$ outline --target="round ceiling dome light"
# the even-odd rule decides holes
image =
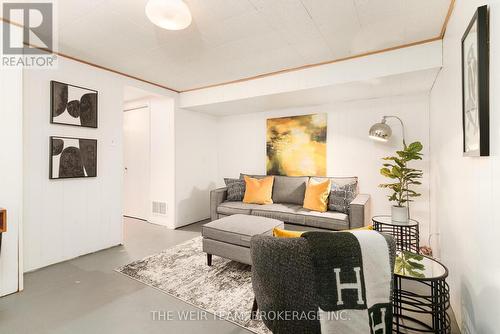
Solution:
[[[145,9],[146,14],[150,21],[161,28],[169,30],[181,30],[186,28],[191,24],[192,18],[191,13],[187,5],[181,0],[149,0]]]

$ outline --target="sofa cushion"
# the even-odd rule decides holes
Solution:
[[[262,207],[262,205],[254,204],[249,204],[241,202],[235,202],[228,201],[221,203],[217,208],[217,213],[226,215],[243,214],[250,215],[252,210],[257,208]]]
[[[270,218],[277,219],[286,222],[294,224],[305,225],[305,216],[298,214],[299,210],[303,210],[301,205],[284,203],[273,203],[275,204],[263,205],[251,210],[252,215]]]
[[[301,237],[304,232],[305,231],[301,231],[287,230],[278,228],[274,228],[273,231],[273,235],[274,237],[283,238],[296,238]]]
[[[224,181],[227,187],[227,200],[230,201],[242,201],[244,196],[246,187],[245,186],[245,181],[240,179],[238,179],[224,178]]]
[[[243,180],[244,180],[245,175],[246,176],[248,176],[252,178],[258,179],[262,179],[268,176],[269,175],[256,175],[246,174],[240,173],[240,179]]]
[[[349,228],[349,219],[347,214],[336,212],[326,211],[328,212],[316,212],[305,209],[298,205],[281,203],[279,204],[273,204],[260,206],[250,211],[252,215],[276,219],[280,220],[287,223],[302,225],[332,230],[344,230]]]
[[[349,229],[349,219],[347,214],[336,212],[329,211],[325,212],[321,212],[311,211],[303,209],[299,214],[303,215],[305,219],[305,225],[308,226],[332,230],[342,230]]]
[[[248,176],[244,176],[245,184],[245,194],[243,200],[244,203],[255,204],[273,204],[272,195],[274,179],[274,176],[271,176],[261,179],[252,178]]]
[[[328,209],[331,211],[335,211],[347,214],[349,209],[349,204],[356,198],[357,194],[357,184],[358,183],[354,182],[349,184],[341,185],[334,184],[331,189],[329,198]]]
[[[331,184],[331,180],[327,179],[321,182],[315,181],[314,179],[310,179],[308,184],[306,190],[303,207],[307,209],[320,212],[324,212],[328,211],[328,199],[330,194]]]
[[[309,177],[297,177],[279,176],[275,176],[272,198],[274,203],[288,203],[300,205],[303,205],[306,187]]]
[[[311,177],[314,179],[318,181],[324,180],[328,178],[329,179],[332,181],[332,189],[334,184],[340,186],[352,183],[356,183],[358,182],[358,178],[356,177]]]
[[[267,205],[247,204],[240,202],[224,202],[218,206],[217,213],[221,216],[229,216],[237,214],[251,215],[256,216],[277,219],[284,222],[299,225],[332,230],[342,230],[349,229],[349,219],[347,214],[329,211],[323,213],[311,211],[303,208],[299,205],[283,203],[276,203]]]
[[[250,247],[250,240],[252,236],[264,234],[267,235],[272,235],[272,232],[275,227],[284,228],[283,222],[273,219],[238,214],[219,219],[203,225],[202,230],[202,236],[210,239],[224,242],[245,247]]]

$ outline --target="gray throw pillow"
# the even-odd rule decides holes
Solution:
[[[335,211],[343,213],[348,214],[349,205],[354,199],[357,195],[357,182],[353,182],[345,185],[332,184],[331,191],[330,190],[328,209],[331,211]]]
[[[227,187],[227,201],[241,201],[243,200],[246,188],[244,180],[238,179],[225,178],[224,180]]]

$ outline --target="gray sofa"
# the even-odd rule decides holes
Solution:
[[[236,214],[243,214],[277,219],[297,227],[291,229],[312,229],[343,230],[362,227],[369,224],[370,210],[369,204],[370,200],[370,196],[366,194],[358,194],[353,201],[349,204],[348,214],[333,211],[321,212],[310,211],[302,207],[306,187],[309,177],[299,177],[275,176],[272,198],[273,204],[266,205],[248,204],[241,202],[227,201],[227,188],[220,188],[211,191],[210,211],[212,221],[228,216]],[[357,181],[357,177],[331,177],[332,183],[343,185]],[[254,177],[260,178],[265,176],[251,175]]]

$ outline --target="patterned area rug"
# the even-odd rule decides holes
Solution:
[[[115,269],[120,273],[166,293],[223,319],[234,323],[251,331],[260,334],[267,334],[271,333],[261,321],[249,319],[254,296],[251,283],[251,275],[250,266],[214,256],[211,268],[206,263],[206,254],[202,252],[202,237],[198,237],[156,254]]]

